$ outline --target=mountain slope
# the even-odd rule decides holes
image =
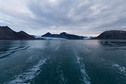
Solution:
[[[36,39],[34,37],[28,34],[23,31],[19,31],[21,32],[17,32],[17,34],[18,38],[23,39]]]
[[[109,30],[111,31],[106,31],[100,34],[97,38],[98,39],[126,39],[126,31],[114,30]]]
[[[27,39],[31,40],[29,39],[36,39],[34,37],[28,34],[23,31],[17,32],[13,31],[12,29],[7,26],[0,26],[0,40],[26,40],[24,39],[29,40]]]

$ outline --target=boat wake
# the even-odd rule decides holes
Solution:
[[[82,75],[82,79],[80,80],[82,80],[84,84],[91,84],[90,79],[86,72],[84,63],[82,62],[83,58],[79,57],[78,54],[77,50],[75,48],[74,50],[77,61],[78,65],[79,63],[81,73]]]
[[[0,59],[4,58],[16,52],[17,51],[22,50],[26,50],[26,49],[30,47],[28,46],[24,47],[22,46],[20,47],[18,47],[10,50],[5,53],[2,53],[0,57]]]
[[[116,68],[121,72],[124,74],[124,72],[126,76],[126,68],[124,67],[122,67],[118,64],[113,64],[112,66]]]
[[[30,84],[30,82],[31,82],[34,77],[35,79],[35,75],[36,77],[40,72],[40,70],[41,66],[45,64],[47,60],[47,58],[46,58],[42,60],[41,60],[34,66],[32,66],[34,67],[30,69],[25,72],[20,74],[17,76],[14,77],[17,78],[9,82],[5,83],[6,84]]]
[[[58,65],[56,70],[58,71],[56,71],[58,75],[58,79],[60,84],[66,84],[66,80],[63,73],[61,65],[61,61],[59,64],[60,65]]]

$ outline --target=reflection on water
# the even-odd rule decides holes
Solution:
[[[119,41],[121,40],[103,40],[98,42],[102,45],[109,46],[116,46],[117,47],[126,46],[126,41],[125,40]]]
[[[118,50],[123,49],[121,50],[126,50],[126,46],[125,48],[126,44],[126,41],[124,40],[119,41],[121,40],[103,40],[98,42],[100,43],[100,44],[105,47],[112,47],[108,49],[110,50],[110,49],[114,50]]]
[[[58,40],[44,40],[40,41],[0,41],[0,84],[126,84],[126,51],[125,53],[126,47],[126,41],[122,40],[66,40],[62,41]]]

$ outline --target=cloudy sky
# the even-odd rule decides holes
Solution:
[[[95,36],[102,32],[106,30],[126,30],[126,0],[0,0],[0,25],[2,26],[7,25],[13,29],[13,30],[18,31],[23,30],[30,34],[41,35],[47,32],[55,33],[59,33],[64,31],[70,33],[79,34],[77,35]]]

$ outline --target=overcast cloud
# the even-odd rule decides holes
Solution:
[[[77,34],[82,35],[96,35],[106,30],[126,30],[126,0],[0,0],[0,25],[7,25],[13,29],[13,30],[18,31],[23,30],[30,34],[41,35],[47,32],[55,33],[59,33],[65,31],[65,32]]]

